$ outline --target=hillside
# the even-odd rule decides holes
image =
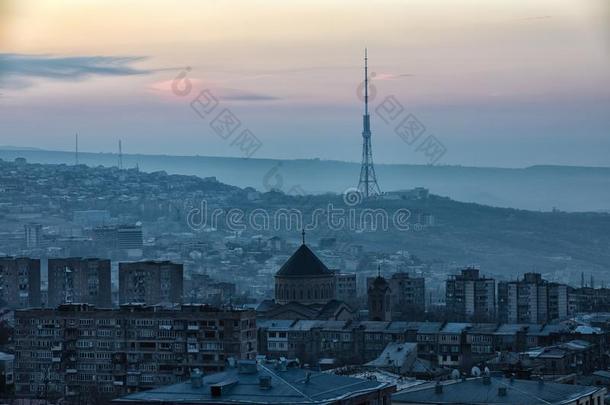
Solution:
[[[610,168],[597,168],[554,166],[535,166],[521,169],[483,168],[456,166],[390,165],[378,164],[376,168],[380,185],[384,191],[406,190],[415,187],[426,187],[434,194],[448,196],[454,200],[495,206],[544,211],[550,211],[554,208],[566,211],[597,211],[610,212]],[[341,192],[357,182],[359,167],[358,163],[317,160],[283,160],[190,156],[136,155],[125,154],[123,158],[125,168],[138,166],[145,171],[165,170],[169,173],[201,176],[216,176],[219,181],[241,187],[253,187],[264,192],[276,188],[288,193],[298,190],[307,193]],[[21,156],[32,162],[45,163],[74,163],[74,152],[5,149],[0,151],[0,158],[8,160]],[[93,166],[102,165],[109,166],[116,165],[118,155],[106,153],[80,153],[80,162]]]

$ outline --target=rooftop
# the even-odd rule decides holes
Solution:
[[[261,404],[327,404],[342,400],[346,400],[357,395],[382,389],[393,389],[392,384],[371,380],[367,380],[310,371],[298,368],[285,368],[277,367],[272,364],[257,364],[253,361],[240,361],[238,368],[228,368],[223,372],[204,376],[199,386],[193,382],[184,382],[143,392],[135,393],[113,401],[117,403],[134,403],[155,402],[201,404],[234,404],[238,403]]]
[[[413,403],[422,404],[517,404],[521,405],[556,404],[568,403],[580,398],[587,397],[605,388],[592,387],[525,380],[512,380],[490,377],[485,384],[486,377],[481,377],[461,381],[452,381],[448,383],[444,383],[438,387],[433,384],[417,387],[411,390],[402,391],[393,395],[392,402],[399,404],[409,404]]]
[[[412,353],[417,350],[417,343],[408,343],[390,342],[376,359],[365,364],[366,366],[373,367],[378,367],[382,368],[387,367],[403,367]]]

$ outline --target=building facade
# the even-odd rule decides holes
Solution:
[[[40,276],[40,260],[23,257],[0,257],[0,298],[7,307],[14,309],[32,307],[37,307],[41,305]]]
[[[402,272],[394,273],[388,280],[391,293],[392,308],[396,311],[408,312],[415,311],[425,311],[425,279],[422,277],[411,277],[408,273]]]
[[[81,303],[94,305],[100,308],[112,308],[111,289],[111,262],[106,259],[73,257],[75,258],[54,258],[48,260],[48,307],[53,308],[65,303]]]
[[[454,367],[469,373],[472,366],[496,357],[499,352],[523,352],[529,349],[557,345],[567,341],[591,339],[591,335],[584,334],[568,325],[556,324],[542,325],[481,323],[381,321],[327,320],[296,320],[291,319],[258,320],[258,354],[263,354],[273,358],[298,358],[302,363],[317,364],[320,359],[334,358],[339,365],[365,363],[378,357],[390,342],[411,342],[417,344],[418,357],[429,361],[432,365],[448,367],[449,373]],[[594,358],[600,360],[596,367],[605,369],[606,364],[601,362],[606,345],[603,335],[597,335],[593,346],[596,350]]]
[[[548,282],[538,273],[526,273],[522,280],[498,283],[498,314],[500,322],[515,323],[546,323],[554,320],[565,319],[568,315],[569,302],[568,297],[568,286],[561,284]]]
[[[351,303],[357,300],[357,277],[355,273],[343,273],[337,272],[335,276],[336,294],[336,299],[343,302]]]
[[[189,370],[196,368],[209,372],[223,370],[226,358],[253,359],[256,354],[256,327],[255,312],[250,310],[221,309],[203,305],[186,305],[172,309],[139,305],[123,306],[119,309],[100,309],[84,304],[61,305],[58,309],[40,309],[18,310],[15,314],[15,388],[17,396],[36,397],[44,394],[51,398],[63,396],[74,398],[83,395],[95,394],[107,397],[113,397],[180,381],[188,375]]]
[[[118,248],[122,250],[141,250],[143,247],[143,234],[141,226],[136,225],[134,226],[121,226],[117,228],[117,238]]]
[[[144,261],[140,262],[131,262],[119,263],[119,304],[134,303],[138,303],[150,305],[181,303],[183,300],[183,265],[166,261]]]
[[[468,319],[476,318],[485,319],[494,319],[496,315],[496,288],[494,279],[481,276],[479,270],[475,268],[469,267],[461,270],[460,274],[451,276],[446,282],[446,303],[447,311],[459,318]]]

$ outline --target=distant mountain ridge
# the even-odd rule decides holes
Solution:
[[[427,187],[434,194],[447,196],[457,201],[470,202],[493,206],[546,211],[552,210],[610,212],[610,168],[539,165],[519,169],[482,167],[391,164],[376,164],[377,174],[381,188],[385,191],[403,190],[418,187]],[[359,172],[359,163],[310,159],[287,160],[269,159],[252,159],[224,157],[123,154],[123,164],[125,168],[138,166],[145,171],[164,170],[172,174],[196,175],[202,177],[216,176],[219,181],[241,187],[251,187],[263,191],[278,189],[288,193],[340,193],[356,184]],[[32,163],[74,164],[74,152],[41,150],[34,148],[0,147],[0,158],[8,161],[22,156]],[[80,152],[78,162],[89,165],[117,166],[118,154]]]

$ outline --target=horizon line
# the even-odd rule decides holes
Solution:
[[[352,164],[360,166],[362,162],[334,159],[325,159],[317,157],[301,158],[252,157],[246,158],[238,156],[222,155],[201,155],[150,153],[127,153],[123,152],[121,156],[138,156],[188,158],[201,158],[224,159],[246,160],[263,161],[316,161],[333,163]],[[524,166],[482,166],[466,165],[457,163],[451,164],[400,163],[392,163],[376,162],[376,166],[417,166],[446,168],[457,167],[461,168],[484,169],[522,170],[539,167],[574,168],[595,169],[610,169],[610,166],[593,166],[573,165],[550,163],[541,163]],[[74,154],[74,150],[52,149],[46,149],[28,146],[0,145],[0,151],[11,152],[40,152],[63,153]],[[106,151],[87,151],[79,149],[79,156],[83,154],[98,155],[105,155],[118,156],[118,152]]]

